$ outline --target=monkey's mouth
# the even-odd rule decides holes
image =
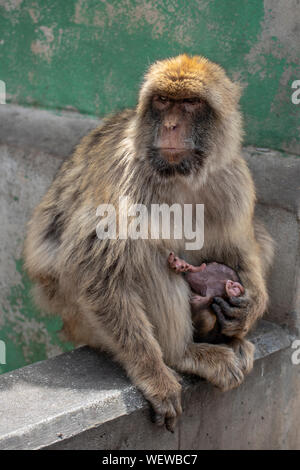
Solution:
[[[161,155],[168,163],[172,164],[176,164],[180,163],[183,159],[188,157],[188,156],[191,151],[191,149],[189,150],[185,148],[164,147],[162,148],[158,148],[158,150]]]
[[[205,157],[204,153],[202,151],[195,149],[191,149],[183,148],[185,149],[171,148],[162,148],[152,147],[149,151],[148,156],[152,167],[162,176],[169,177],[178,174],[187,176],[194,171],[199,171],[203,164]]]

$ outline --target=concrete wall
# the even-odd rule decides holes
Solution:
[[[42,313],[35,306],[31,296],[31,284],[23,268],[22,258],[23,242],[27,223],[34,208],[39,202],[65,157],[69,154],[80,138],[99,123],[94,120],[86,119],[78,115],[57,116],[48,112],[31,109],[24,109],[10,105],[0,105],[0,218],[1,222],[0,235],[0,340],[5,342],[6,350],[6,364],[0,364],[0,374],[55,355],[72,348],[71,344],[61,339],[59,333],[63,323],[60,318]]]
[[[246,129],[246,144],[286,150],[300,154],[299,131],[299,107],[291,102],[291,83],[300,77],[299,60],[299,37],[300,9],[299,0],[174,0],[109,0],[0,0],[0,79],[6,82],[9,102],[56,109],[75,109],[84,113],[103,115],[122,107],[134,105],[138,88],[146,68],[152,61],[184,52],[204,55],[224,66],[232,78],[240,80],[245,88],[241,104],[245,115]]]

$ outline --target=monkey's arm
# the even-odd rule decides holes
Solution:
[[[204,271],[206,267],[206,263],[203,263],[199,266],[194,266],[181,259],[176,256],[175,256],[173,252],[171,252],[168,258],[168,263],[171,269],[173,269],[176,273],[187,272],[192,272],[194,273]]]
[[[229,297],[228,302],[220,297],[215,297],[212,306],[221,326],[223,335],[241,337],[246,335],[258,318],[262,316],[267,307],[268,297],[258,245],[254,238],[243,240],[240,244],[236,244],[235,252],[238,256],[236,271],[245,289],[245,295],[238,297]]]

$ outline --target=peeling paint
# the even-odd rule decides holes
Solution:
[[[6,11],[8,11],[9,12],[17,9],[20,8],[20,7],[23,2],[23,0],[0,0],[0,6],[4,7]]]
[[[31,51],[35,54],[39,55],[43,58],[50,62],[52,56],[54,52],[54,48],[50,45],[53,43],[54,39],[53,31],[53,27],[50,28],[46,26],[40,26],[39,29],[43,34],[43,35],[42,39],[39,39],[31,43]]]
[[[256,40],[251,46],[249,53],[245,55],[245,60],[250,79],[250,85],[259,78],[258,86],[261,91],[254,96],[253,103],[259,110],[259,120],[256,113],[249,113],[248,120],[252,135],[258,135],[261,141],[267,141],[267,145],[298,153],[300,153],[300,144],[297,124],[300,119],[300,108],[294,105],[290,105],[291,92],[290,87],[291,82],[300,75],[299,61],[300,29],[300,5],[298,0],[289,0],[289,2],[275,2],[271,0],[264,0],[264,16],[260,24],[261,30]],[[268,138],[263,137],[268,129]],[[285,118],[283,123],[282,119],[283,114]]]
[[[261,32],[256,42],[252,46],[245,58],[249,63],[250,67],[248,69],[250,73],[256,73],[259,71],[265,74],[264,68],[266,64],[266,56],[270,55],[278,59],[285,59],[287,63],[298,63],[299,59],[300,23],[297,22],[297,15],[300,22],[300,9],[298,0],[289,0],[288,5],[284,2],[275,2],[272,0],[265,0],[264,4],[265,14],[264,18],[261,24]],[[262,79],[266,76],[262,74]]]
[[[33,8],[29,8],[28,11],[29,14],[32,19],[33,23],[38,23],[39,17],[40,19],[40,15],[38,10]]]

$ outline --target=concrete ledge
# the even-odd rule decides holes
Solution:
[[[22,148],[35,149],[58,156],[65,157],[71,154],[74,147],[80,140],[85,135],[91,130],[98,125],[100,121],[78,113],[63,111],[58,114],[49,111],[32,108],[25,108],[20,106],[7,104],[8,105],[0,105],[0,144],[15,145]]]
[[[101,427],[108,424],[112,428],[119,418],[133,414],[137,420],[137,413],[145,414],[148,405],[142,396],[126,377],[122,369],[107,356],[96,352],[87,347],[83,347],[48,360],[34,364],[0,376],[0,449],[40,449],[75,438],[94,428],[101,434]],[[256,346],[256,360],[261,359],[290,346],[291,339],[281,328],[263,320],[252,335],[252,340]],[[184,382],[184,395],[192,388],[213,388],[197,378],[186,378]],[[150,421],[146,419],[144,433],[153,433],[156,428]],[[114,440],[112,432],[111,448],[118,448],[118,443]],[[164,440],[172,437],[164,430]]]

